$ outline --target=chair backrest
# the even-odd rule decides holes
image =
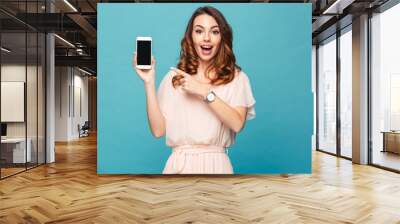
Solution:
[[[85,121],[84,126],[83,124],[82,128],[89,128],[89,121]]]

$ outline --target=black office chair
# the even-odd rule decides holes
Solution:
[[[79,138],[82,137],[87,137],[89,134],[90,124],[89,126],[89,121],[85,121],[84,125],[80,127],[79,123],[78,126],[79,134]]]

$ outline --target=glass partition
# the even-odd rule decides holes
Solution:
[[[324,151],[336,154],[336,84],[336,36],[334,35],[319,45],[318,50],[318,113],[318,149]]]
[[[45,76],[46,55],[45,48],[46,43],[45,34],[39,32],[38,37],[38,63],[37,67],[38,71],[37,78],[37,103],[38,101],[37,110],[37,127],[38,131],[37,136],[37,145],[38,149],[37,151],[38,155],[37,157],[37,161],[39,165],[45,163],[45,157],[46,159],[45,150],[45,105],[46,107],[45,100],[45,95],[46,91],[45,90],[46,86],[45,81],[46,81]]]
[[[26,32],[18,32],[13,33],[1,33],[1,79],[1,103],[0,107],[1,113],[2,133],[1,146],[1,175],[4,177],[26,170],[26,162],[30,162],[31,154],[31,150],[27,150],[26,137],[26,76],[27,72],[26,59]]]
[[[37,67],[38,59],[38,50],[37,48],[38,36],[36,32],[28,32],[27,35],[27,91],[27,97],[26,101],[27,107],[26,106],[27,114],[27,140],[28,149],[31,151],[30,156],[30,160],[27,164],[28,168],[32,167],[37,165],[37,159],[38,155],[37,151],[38,147],[37,140],[38,124],[37,126],[38,118],[37,120],[38,112],[37,102],[38,94],[37,82],[38,76],[38,65]]]
[[[0,44],[1,48],[0,67],[0,88],[1,92],[0,107],[1,134],[0,155],[0,177],[1,179],[39,165],[45,163],[45,61],[46,57],[45,46],[46,42],[45,35],[35,28],[17,19],[17,17],[24,16],[26,12],[31,13],[44,13],[44,1],[0,1],[0,7],[10,9],[15,13],[7,14],[0,12]]]

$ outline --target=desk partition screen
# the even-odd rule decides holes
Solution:
[[[313,123],[313,103],[311,81],[311,4],[123,4],[98,4],[98,174],[171,174],[194,173],[211,174],[222,173],[226,174],[311,173],[311,142]],[[138,36],[152,37],[152,53],[155,59],[156,91],[149,86],[147,95],[154,103],[154,93],[164,119],[166,128],[159,123],[155,125],[162,131],[157,133],[156,127],[152,134],[147,114],[146,86],[132,66],[133,55],[135,51],[135,41]],[[213,72],[221,65],[218,75],[230,74],[233,54],[242,72],[233,78],[232,82],[218,86],[211,85],[217,97],[216,101],[209,104],[201,99],[201,92],[208,83],[200,82],[203,74],[197,69],[186,86],[172,87],[172,79],[175,74],[169,67],[189,68],[183,64],[199,65],[214,62]],[[186,42],[186,51],[182,51],[181,43],[191,17],[196,10],[208,5],[221,13],[231,28],[233,41],[230,49],[227,27],[213,15],[194,21],[203,24],[199,31],[193,30]],[[222,55],[219,62],[206,58],[213,54],[213,50]],[[244,127],[235,135],[243,121],[243,107],[248,112]],[[212,28],[217,23],[217,32]],[[152,135],[163,135],[159,139]],[[201,86],[197,89],[190,85]]]

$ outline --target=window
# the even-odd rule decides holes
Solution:
[[[400,170],[400,149],[400,133],[393,132],[391,131],[400,130],[400,65],[399,61],[400,55],[400,34],[398,31],[398,26],[400,19],[400,4],[399,4],[379,14],[375,14],[371,19],[371,48],[372,69],[371,74],[371,103],[372,107],[371,115],[372,153],[371,155],[373,164],[397,170]]]
[[[340,42],[340,123],[340,144],[341,142],[340,150],[340,154],[345,157],[352,158],[352,33],[351,26],[349,26],[341,31]]]
[[[336,153],[336,36],[334,35],[323,43],[319,45],[318,50],[318,119],[318,149],[332,153]]]

